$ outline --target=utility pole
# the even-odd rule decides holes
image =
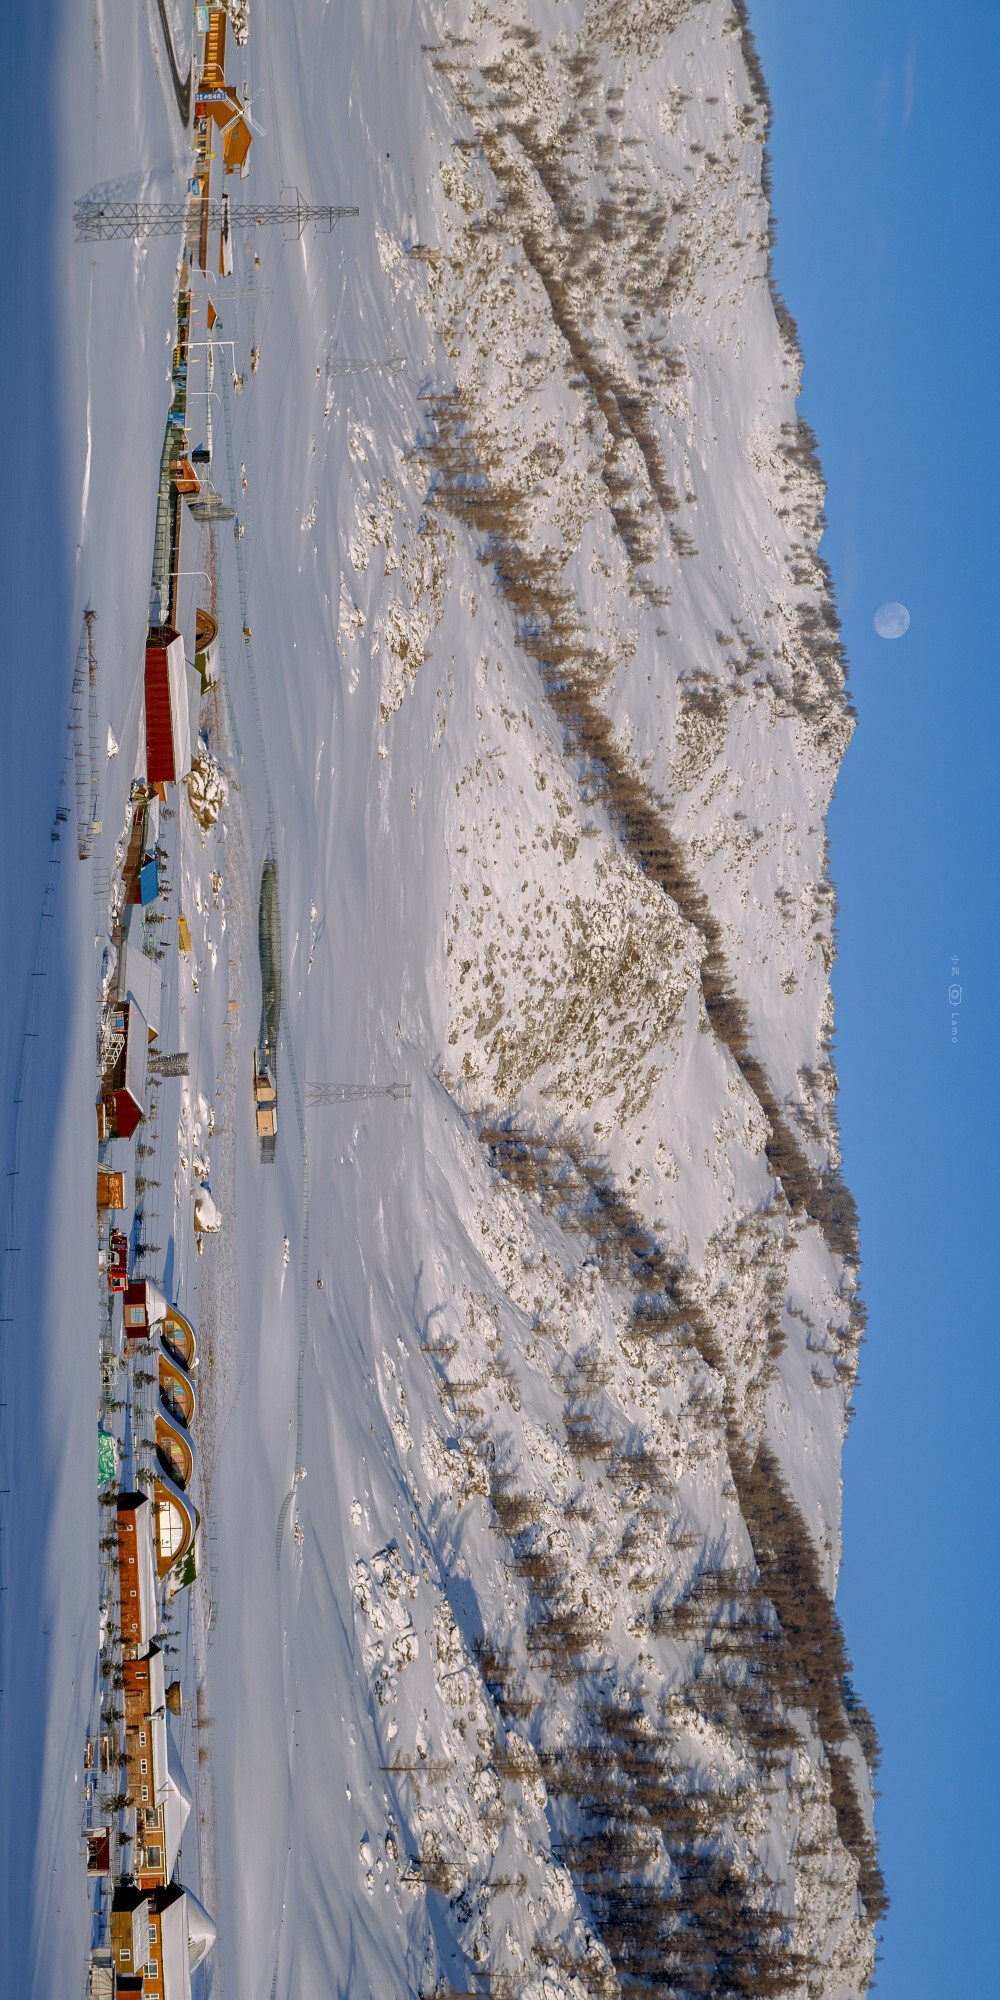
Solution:
[[[195,194],[180,202],[111,201],[93,194],[79,198],[74,205],[74,219],[77,241],[128,240],[139,242],[150,236],[171,236],[206,215],[201,198]],[[308,223],[331,233],[340,219],[359,216],[358,207],[317,205],[304,202],[296,189],[295,200],[270,204],[231,204],[228,194],[207,203],[207,220],[209,228],[269,228],[279,224],[293,230],[296,238],[301,238]]]
[[[306,1107],[321,1107],[343,1102],[363,1100],[371,1098],[387,1098],[398,1102],[411,1097],[411,1086],[409,1081],[394,1082],[385,1084],[343,1084],[306,1081]]]

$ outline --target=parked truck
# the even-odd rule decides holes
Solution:
[[[256,1131],[261,1144],[261,1157],[265,1159],[273,1158],[277,1127],[277,1091],[272,1069],[262,1058],[259,1047],[254,1053],[254,1096],[256,1115]]]

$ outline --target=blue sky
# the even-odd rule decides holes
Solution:
[[[798,324],[806,361],[801,408],[817,432],[829,491],[825,551],[836,580],[860,721],[840,778],[831,821],[832,865],[842,907],[835,992],[845,1169],[860,1205],[869,1335],[845,1461],[845,1559],[840,1601],[859,1689],[875,1712],[884,1747],[879,1816],[891,1904],[876,1983],[883,2000],[995,1991],[997,1577],[1000,1199],[996,1048],[998,949],[998,476],[997,77],[1000,72],[1000,5],[966,0],[960,9],[877,0],[751,0],[751,19],[775,107],[772,149],[778,280]],[[906,602],[911,631],[896,644],[876,637],[872,614],[887,598]]]

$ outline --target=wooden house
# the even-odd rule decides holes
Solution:
[[[153,1548],[153,1507],[148,1497],[139,1491],[120,1494],[117,1503],[117,1535],[121,1633],[123,1645],[142,1648],[149,1645],[156,1620],[156,1577]]]
[[[113,1896],[110,1921],[110,1936],[112,1956],[116,1975],[130,1977],[140,1974],[150,1955],[150,1908],[148,1896],[133,1884],[121,1883],[116,1888]]]
[[[109,1211],[122,1211],[125,1205],[124,1182],[124,1173],[98,1168],[97,1173],[96,1205],[99,1213]]]
[[[167,1718],[170,1699],[166,1686],[162,1651],[154,1644],[143,1655],[124,1662],[125,1727],[128,1801],[136,1810],[136,1841],[132,1859],[133,1873],[140,1889],[160,1888],[169,1881],[176,1867],[182,1836],[192,1808],[192,1791],[176,1750]]]
[[[126,1341],[142,1340],[150,1337],[152,1330],[163,1323],[169,1310],[164,1294],[152,1279],[133,1279],[126,1284],[124,1295],[124,1328]]]
[[[104,1118],[98,1120],[99,1134],[103,1123],[103,1137],[130,1138],[145,1115],[148,1045],[149,1038],[147,1024],[138,1006],[133,1001],[113,1009],[111,1021],[112,1049],[102,1088],[101,1101],[104,1107]]]
[[[189,714],[183,639],[170,625],[151,626],[147,636],[145,660],[146,773],[148,784],[174,784],[186,775],[191,761]]]

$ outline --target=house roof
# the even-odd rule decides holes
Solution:
[[[188,1938],[187,1892],[178,1884],[169,1884],[166,1889],[156,1892],[153,1901],[160,1920],[160,1961],[164,2000],[191,2000],[191,1989]]]
[[[178,1882],[152,1892],[151,1903],[160,1923],[161,1957],[165,2000],[189,2000],[191,1990],[190,1975],[202,1962],[216,1941],[216,1927],[212,1918],[194,1894]]]
[[[163,1466],[159,1464],[154,1475],[154,1487],[160,1525],[157,1564],[160,1575],[167,1576],[172,1572],[167,1588],[170,1595],[190,1581],[196,1572],[197,1544],[200,1516],[187,1495],[168,1474]],[[168,1535],[176,1525],[170,1518],[171,1513],[176,1515],[180,1538],[176,1547],[162,1546],[163,1510],[169,1510],[166,1526]],[[196,1564],[187,1574],[187,1558]]]
[[[217,1933],[215,1922],[204,1907],[191,1891],[187,1889],[189,1956],[190,1967],[193,1972],[212,1948],[216,1940]]]
[[[151,628],[146,645],[145,683],[147,780],[151,782],[175,782],[185,775],[190,766],[191,750],[184,646],[182,637],[170,627]]]
[[[169,1309],[161,1288],[152,1279],[132,1279],[126,1289],[126,1304],[128,1308],[140,1306],[146,1320],[146,1331],[164,1322]],[[132,1323],[132,1331],[142,1336],[143,1328]],[[129,1322],[127,1318],[126,1326],[128,1332]]]
[[[161,1402],[154,1412],[154,1429],[156,1442],[161,1454],[161,1464],[168,1460],[173,1469],[172,1474],[179,1486],[186,1490],[194,1475],[196,1463],[196,1451],[193,1439],[185,1424],[171,1414]]]
[[[129,1002],[125,1031],[125,1051],[123,1088],[142,1112],[144,1112],[146,1092],[148,1040],[148,1024],[140,1006],[133,1002]]]
[[[193,1805],[191,1788],[177,1749],[169,1723],[164,1719],[162,1727],[165,1741],[165,1778],[162,1796],[157,1791],[157,1803],[162,1803],[163,1809],[165,1870],[169,1878],[176,1864],[182,1836]]]
[[[139,905],[129,904],[123,919],[121,957],[119,971],[119,997],[138,1007],[146,1021],[149,1036],[159,1035],[162,985],[162,977],[158,963],[141,948],[141,914]]]
[[[137,1584],[142,1635],[149,1635],[155,1623],[156,1575],[153,1542],[153,1516],[151,1504],[147,1496],[139,1491],[118,1495],[117,1510],[119,1515],[133,1514],[135,1527]]]
[[[189,1371],[197,1364],[197,1341],[195,1331],[191,1322],[181,1311],[177,1305],[173,1304],[168,1308],[162,1337],[170,1352],[176,1348],[184,1359]]]
[[[202,688],[201,675],[195,666],[190,666],[186,669],[189,716],[189,732],[193,755],[197,754]]]
[[[197,1409],[197,1390],[193,1379],[185,1365],[171,1349],[164,1337],[164,1331],[161,1327],[160,1338],[160,1355],[158,1361],[158,1372],[161,1397],[173,1386],[189,1403],[190,1407],[185,1422],[189,1432]]]
[[[252,144],[253,134],[245,119],[239,114],[225,130],[223,144],[224,166],[226,173],[242,169]]]
[[[149,1689],[150,1709],[155,1710],[164,1706],[165,1698],[165,1684],[164,1657],[161,1648],[154,1643],[148,1647],[146,1656],[149,1669]]]

